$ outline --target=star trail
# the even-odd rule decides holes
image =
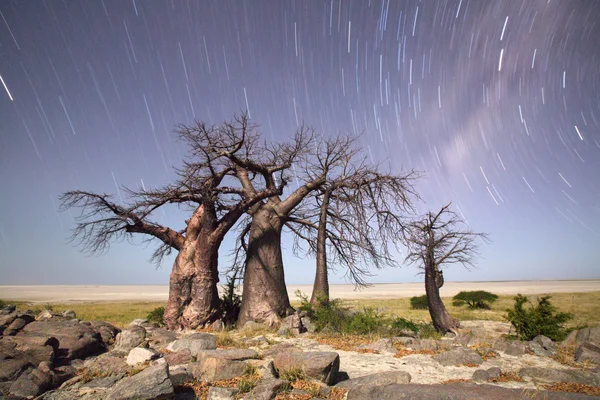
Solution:
[[[482,258],[472,272],[457,266],[446,271],[446,280],[568,279],[600,276],[600,2],[589,0],[392,1],[388,0],[266,1],[183,1],[179,0],[25,1],[0,0],[0,280],[5,284],[81,283],[168,283],[169,262],[156,271],[148,261],[152,249],[118,242],[104,256],[88,258],[68,240],[74,215],[58,212],[58,194],[74,188],[114,194],[116,200],[124,196],[121,186],[148,187],[166,184],[185,155],[185,148],[171,133],[176,124],[202,120],[214,124],[246,109],[269,141],[287,138],[304,122],[326,137],[342,133],[357,134],[368,158],[394,171],[416,169],[425,173],[417,187],[424,201],[417,206],[422,213],[451,201],[473,230],[489,233],[492,243],[481,245]],[[312,283],[314,261],[294,258],[289,238],[283,240],[288,283]],[[399,282],[420,280],[414,268],[381,270],[372,282]],[[172,209],[157,215],[157,221],[178,229],[183,225],[182,210]],[[232,239],[220,251],[224,268]]]

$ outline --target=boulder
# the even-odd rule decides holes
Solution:
[[[492,367],[486,370],[490,378],[497,378],[501,376],[502,372],[500,367]]]
[[[1,314],[0,315],[0,326],[4,327],[5,328],[11,324],[17,317],[17,313],[11,312],[13,313]]]
[[[169,375],[173,386],[180,386],[185,383],[194,381],[194,378],[191,372],[186,365],[177,365],[173,366],[169,366]]]
[[[457,347],[450,350],[433,356],[432,358],[437,361],[444,366],[469,365],[480,365],[484,361],[478,353],[471,349],[462,347]]]
[[[183,338],[172,342],[167,346],[167,350],[172,351],[177,351],[185,349],[189,350],[192,357],[196,358],[201,351],[206,350],[215,350],[217,346],[216,345],[216,337],[213,335],[205,333],[194,333]]]
[[[408,384],[411,380],[411,376],[408,372],[400,371],[388,371],[342,381],[335,385],[336,387],[350,390],[360,385],[382,386],[392,384]]]
[[[16,306],[14,305],[6,305],[0,309],[0,315],[7,315],[12,313],[15,312],[16,308]]]
[[[159,357],[160,353],[152,349],[137,347],[131,350],[128,355],[126,361],[127,365],[134,366],[146,362],[150,361]]]
[[[84,368],[88,371],[90,375],[115,375],[124,374],[128,368],[124,359],[116,356],[111,353],[105,353],[95,358],[84,361]]]
[[[111,344],[115,341],[116,336],[121,330],[112,325],[106,322],[100,321],[90,321],[90,325],[92,329],[99,333],[103,341],[106,345]]]
[[[270,400],[274,399],[281,390],[288,387],[289,383],[283,380],[279,379],[266,379],[260,381],[252,391],[244,396],[243,400]]]
[[[172,366],[189,363],[193,361],[190,351],[187,349],[183,349],[178,351],[169,353],[164,356],[165,360],[168,365]]]
[[[397,351],[393,345],[392,339],[388,338],[383,338],[385,339],[380,339],[372,343],[359,346],[359,349],[371,350],[380,353],[390,353],[395,354]]]
[[[241,361],[251,359],[258,359],[258,354],[255,350],[249,349],[219,349],[217,350],[202,350],[198,352],[196,357],[198,361],[204,358],[210,357],[221,358],[229,360]]]
[[[299,368],[303,369],[307,376],[321,381],[330,385],[335,382],[339,369],[340,361],[338,353],[332,352],[314,352],[288,351],[279,353],[275,356],[274,363],[275,369],[280,373],[283,371]]]
[[[520,369],[518,373],[522,378],[526,378],[535,382],[546,383],[564,382],[582,384],[593,386],[600,386],[600,375],[595,373],[583,370],[554,369],[538,367],[526,367]]]
[[[54,316],[51,311],[46,309],[46,310],[41,311],[34,319],[40,321],[38,320],[50,319]]]
[[[235,388],[214,387],[210,387],[207,393],[207,400],[233,400],[235,395],[240,391]]]
[[[248,365],[253,365],[256,369],[256,373],[263,379],[276,378],[276,372],[274,368],[273,360],[255,360],[251,359],[247,361]]]
[[[13,320],[6,328],[3,333],[4,336],[8,336],[15,335],[20,331],[27,325],[34,321],[36,319],[32,315],[28,314],[23,314]]]
[[[242,376],[245,372],[247,368],[247,363],[240,361],[233,361],[221,358],[211,357],[202,358],[202,361],[189,364],[189,368],[195,379],[207,382],[212,382]]]
[[[551,357],[555,355],[557,346],[552,340],[547,337],[542,335],[538,335],[531,341],[530,341],[528,346],[531,351],[535,354],[539,356],[546,357]]]
[[[571,333],[574,337],[576,344],[580,345],[584,343],[590,343],[600,348],[600,326],[596,326],[598,327],[585,328],[575,331]],[[573,337],[570,335],[566,340]]]
[[[130,329],[136,326],[140,326],[145,327],[145,328],[150,326],[149,321],[146,319],[135,319],[129,324],[128,328]]]
[[[28,360],[24,358],[18,359],[8,359],[0,360],[0,382],[12,381],[19,377],[25,370],[33,366]]]
[[[62,312],[62,316],[65,318],[71,319],[75,319],[76,317],[76,313],[72,310],[66,310]]]
[[[23,397],[37,396],[54,386],[52,385],[57,383],[54,372],[51,369],[51,364],[43,361],[38,367],[23,373],[10,385],[9,392],[11,395]]]
[[[105,400],[124,400],[128,399],[143,400],[152,400],[171,399],[175,397],[174,389],[171,381],[169,377],[168,367],[166,363],[161,363],[150,367],[133,376],[123,379],[115,384],[106,394]]]
[[[222,320],[220,319],[219,319],[214,322],[213,322],[211,326],[211,330],[214,332],[221,332],[225,330],[225,326]]]
[[[582,362],[587,361],[600,366],[600,347],[597,346],[591,343],[585,343],[579,346],[574,355],[575,362]]]
[[[172,342],[178,339],[179,336],[176,332],[170,331],[164,328],[157,328],[152,330],[152,334],[149,336],[148,340],[151,347],[161,349],[165,348]]]
[[[488,371],[481,369],[477,369],[473,374],[471,379],[476,382],[487,382],[490,378]]]
[[[144,344],[146,337],[146,329],[139,325],[135,325],[130,328],[122,331],[116,335],[114,351],[126,353],[130,351],[134,348]]]
[[[507,355],[514,356],[521,356],[529,352],[528,346],[521,342],[517,341],[507,341],[502,339],[495,342],[493,346],[494,350],[502,352]]]

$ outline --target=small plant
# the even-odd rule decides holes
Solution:
[[[146,319],[151,323],[156,323],[160,326],[164,326],[164,322],[163,321],[165,308],[163,307],[157,307],[148,313]]]
[[[538,335],[543,335],[555,341],[560,341],[564,339],[568,332],[562,325],[572,318],[572,314],[560,312],[550,303],[551,296],[543,296],[539,298],[536,306],[525,307],[525,304],[529,301],[527,297],[519,294],[515,298],[515,303],[513,309],[507,309],[507,319],[515,328],[517,338],[521,340],[531,340]]]
[[[239,379],[237,387],[240,393],[247,393],[253,390],[256,386],[259,379],[258,375],[254,375],[250,374],[251,375],[245,375]]]
[[[247,364],[245,370],[243,374],[245,376],[253,376],[258,374],[258,369],[256,365],[252,364]]]
[[[303,367],[292,367],[285,370],[281,370],[279,374],[279,378],[292,383],[300,380],[307,380],[308,377]]]
[[[2,308],[6,306],[7,304],[5,301],[0,299],[0,308]]]
[[[400,317],[398,317],[392,321],[391,327],[394,330],[400,331],[407,330],[411,331],[415,333],[418,333],[419,329],[419,325],[416,323],[410,320]]]
[[[433,339],[437,340],[441,339],[441,334],[437,331],[433,325],[434,324],[429,323],[429,324],[422,324],[419,330],[418,335],[419,338],[428,339]]]
[[[241,306],[241,296],[235,292],[236,275],[227,277],[227,282],[225,286],[225,289],[221,298],[221,314],[223,322],[227,325],[233,325],[237,321],[239,314]]]
[[[410,298],[410,300],[411,308],[414,309],[427,310],[428,308],[427,295],[422,295],[420,296],[415,296]]]
[[[494,302],[498,299],[498,295],[482,290],[477,291],[462,291],[453,297],[453,306],[460,306],[466,304],[473,309],[490,309],[490,303]]]

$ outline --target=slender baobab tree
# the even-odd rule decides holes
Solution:
[[[487,234],[473,232],[467,228],[463,219],[450,209],[450,204],[444,206],[436,213],[429,212],[410,223],[407,227],[406,241],[408,249],[407,262],[418,265],[423,271],[425,276],[425,286],[429,311],[435,329],[443,333],[450,331],[454,333],[460,326],[459,321],[451,317],[444,305],[439,294],[439,289],[443,284],[442,265],[461,264],[467,268],[474,266],[474,260],[478,253],[477,239],[489,240]]]

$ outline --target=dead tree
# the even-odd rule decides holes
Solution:
[[[441,299],[439,289],[443,284],[441,265],[461,264],[467,268],[473,266],[474,259],[478,254],[478,246],[475,239],[480,238],[487,242],[488,238],[485,233],[475,233],[465,227],[463,219],[450,209],[450,204],[442,207],[436,214],[429,212],[412,222],[408,225],[406,238],[408,250],[406,261],[410,263],[419,265],[425,276],[425,286],[429,311],[435,329],[443,333],[450,331],[454,333],[460,326],[459,322],[450,316]]]
[[[284,182],[246,193],[234,185],[226,186],[236,175],[229,159],[222,156],[223,151],[233,157],[246,158],[256,150],[258,136],[245,114],[216,126],[208,126],[200,122],[190,126],[179,125],[175,133],[190,146],[190,158],[181,169],[177,170],[178,178],[174,183],[158,189],[126,190],[129,201],[122,205],[115,204],[109,195],[82,191],[69,191],[61,196],[63,211],[77,206],[82,210],[71,238],[79,240],[84,249],[92,253],[102,253],[109,248],[111,241],[129,238],[133,234],[142,234],[149,240],[157,239],[162,242],[152,256],[152,260],[158,263],[173,250],[179,251],[170,274],[169,298],[163,319],[169,329],[193,329],[219,318],[218,275],[218,250],[225,235],[245,212],[259,202],[271,196],[281,194]],[[175,204],[190,209],[191,215],[186,222],[186,228],[180,232],[153,222],[152,218],[158,209],[169,204]]]

